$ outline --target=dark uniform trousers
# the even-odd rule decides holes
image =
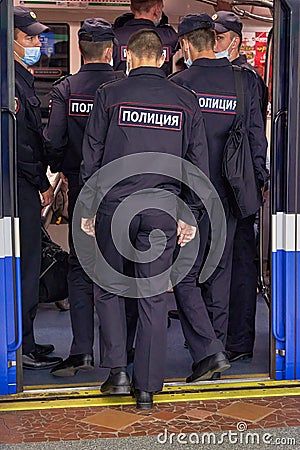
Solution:
[[[257,276],[256,253],[256,245],[254,229],[255,215],[237,221],[237,226],[234,240],[233,255],[232,276],[230,292],[230,302],[228,332],[226,349],[235,352],[252,352],[255,338],[255,325]]]
[[[254,230],[255,215],[237,221],[237,227],[234,242],[232,274],[230,293],[230,306],[229,313],[228,334],[226,346],[227,350],[243,353],[244,352],[252,352],[255,338],[255,319],[257,294],[256,290],[257,286],[257,268],[255,260],[256,256],[256,242]],[[268,90],[264,82],[260,76],[256,74],[262,116],[265,124],[268,104]],[[245,55],[241,55],[231,63],[236,65],[247,68],[252,71],[256,71],[247,61]]]
[[[210,178],[221,198],[227,220],[227,240],[223,256],[216,270],[207,282],[202,286],[202,294],[205,302],[217,337],[226,345],[229,305],[232,262],[233,243],[236,224],[236,220],[230,213],[228,202],[227,186],[222,175],[222,163],[225,144],[234,119],[235,105],[231,111],[228,102],[229,97],[233,99],[237,97],[231,63],[226,58],[214,59],[200,58],[195,60],[189,70],[182,71],[172,77],[173,81],[186,87],[193,89],[197,94],[204,117],[209,151]],[[244,113],[245,125],[248,135],[255,169],[259,181],[263,182],[266,176],[265,167],[265,158],[267,145],[260,108],[256,78],[249,71],[243,70],[242,74],[244,86],[245,109]]]
[[[93,354],[94,330],[94,312],[93,289],[93,283],[84,270],[78,259],[74,246],[72,234],[77,233],[80,248],[80,254],[81,262],[89,267],[94,264],[95,258],[95,248],[94,239],[82,231],[80,225],[80,220],[77,216],[74,224],[73,221],[73,213],[77,198],[81,189],[79,185],[79,175],[72,175],[68,174],[68,205],[69,227],[69,244],[70,252],[69,261],[68,284],[70,309],[73,337],[70,353],[71,355],[82,354]]]
[[[50,166],[53,171],[61,171],[68,179],[69,246],[70,250],[68,282],[70,310],[73,338],[69,355],[88,354],[93,354],[94,322],[93,284],[81,266],[81,262],[90,269],[93,264],[95,252],[94,239],[82,232],[79,223],[72,224],[73,212],[80,189],[79,184],[79,174],[82,157],[81,147],[84,131],[92,105],[96,91],[100,84],[116,79],[111,65],[103,63],[88,63],[83,65],[77,73],[55,83],[51,93],[52,104],[48,123],[45,128],[44,133]],[[77,241],[80,247],[80,263],[76,255],[73,242],[72,231],[76,233]],[[76,229],[72,229],[74,224]]]
[[[20,224],[21,269],[23,331],[23,354],[28,354],[35,350],[33,323],[36,313],[39,300],[39,281],[41,261],[41,203],[39,192],[45,192],[49,189],[50,185],[46,175],[46,165],[43,148],[41,113],[39,107],[40,103],[34,91],[34,77],[23,65],[15,60],[15,108],[17,123],[17,148],[18,184],[18,200]]]
[[[180,320],[185,338],[190,352],[194,362],[198,362],[211,355],[224,350],[224,345],[216,336],[200,289],[197,283],[203,260],[208,239],[209,225],[209,218],[206,212],[198,223],[198,228],[200,232],[200,245],[197,258],[192,268],[189,272],[187,276],[174,287],[174,292]],[[181,257],[182,265],[188,264],[191,246],[195,245],[193,240],[182,249],[182,255]],[[172,272],[172,281],[176,282],[176,273]]]
[[[176,235],[177,227],[175,221],[166,213],[156,211],[152,214],[148,211],[134,217],[130,225],[130,239],[136,250],[143,252],[149,249],[149,235],[153,230],[158,228],[164,232],[167,239],[167,244],[162,255],[150,263],[134,263],[134,273],[136,278],[148,278],[148,288],[149,296],[153,287],[163,293],[157,295],[142,297],[144,291],[140,293],[141,297],[137,299],[126,300],[138,303],[138,317],[133,374],[133,381],[136,388],[145,391],[154,392],[162,389],[164,377],[167,340],[167,302],[168,274],[159,285],[150,278],[167,270],[172,264],[173,253],[176,243]],[[112,286],[117,294],[109,292],[102,287],[95,285],[95,304],[100,323],[100,366],[109,368],[127,366],[126,342],[127,336],[125,301],[127,286],[122,281],[116,281]],[[125,258],[118,253],[110,235],[111,215],[103,212],[98,212],[96,223],[96,237],[99,249],[104,257],[111,266],[120,273],[124,273]]]
[[[23,178],[18,177],[18,203],[20,222],[21,268],[22,302],[23,341],[23,354],[27,354],[35,350],[35,343],[33,326],[33,322],[36,315],[39,299],[39,280],[41,261],[41,203],[38,190],[35,186]]]
[[[225,246],[220,262],[212,275],[201,287],[203,296],[209,315],[212,324],[217,338],[222,341],[225,347],[227,338],[228,319],[229,309],[230,287],[231,281],[232,265],[233,245],[237,219],[231,214],[229,205],[227,199],[222,198],[222,202],[226,218],[227,228],[227,234]]]

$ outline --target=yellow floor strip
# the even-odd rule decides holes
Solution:
[[[154,402],[159,403],[183,402],[198,401],[202,400],[254,398],[280,396],[296,396],[300,395],[300,385],[299,381],[280,381],[266,380],[268,381],[254,382],[224,383],[216,384],[206,382],[197,385],[173,386],[164,387],[163,392],[154,396]],[[61,408],[79,408],[83,407],[128,405],[136,403],[131,396],[114,397],[110,396],[105,397],[100,395],[99,389],[83,390],[77,389],[73,389],[69,391],[61,392],[58,390],[50,392],[46,390],[43,392],[15,394],[9,397],[0,397],[0,411],[35,410]]]
[[[91,382],[89,383],[81,383],[79,384],[75,383],[63,384],[41,385],[32,385],[24,386],[24,392],[35,390],[46,390],[53,389],[57,390],[69,388],[73,389],[82,388],[99,387],[101,383],[99,382]],[[222,381],[226,381],[225,382],[237,379],[241,380],[244,379],[248,380],[249,379],[254,382],[258,379],[265,379],[269,378],[269,374],[265,373],[261,373],[257,374],[242,374],[226,376],[222,375]],[[179,383],[177,384],[183,383],[186,387],[185,378],[170,378],[165,380],[165,384],[172,383]],[[1,395],[0,400],[1,402]]]

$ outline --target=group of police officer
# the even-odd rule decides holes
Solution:
[[[39,104],[28,67],[38,61],[41,46],[38,36],[48,28],[39,23],[31,9],[14,7],[15,28],[16,110],[18,129],[18,168],[23,308],[23,367],[29,369],[50,368],[54,376],[74,376],[78,370],[93,370],[94,305],[100,320],[100,365],[110,369],[110,375],[100,390],[107,394],[127,394],[134,391],[138,408],[147,409],[153,406],[153,393],[162,390],[166,353],[167,290],[170,278],[173,282],[177,308],[188,347],[194,362],[187,382],[214,379],[230,366],[229,361],[252,356],[256,292],[256,271],[253,260],[255,255],[254,217],[238,220],[232,213],[227,185],[222,175],[223,149],[235,117],[236,90],[231,61],[243,67],[242,74],[245,108],[244,116],[258,185],[263,188],[267,176],[265,165],[267,143],[264,130],[265,86],[260,78],[239,53],[242,37],[242,23],[235,14],[222,11],[211,17],[206,14],[186,15],[179,24],[177,33],[167,23],[162,0],[131,0],[131,11],[116,20],[113,27],[103,19],[86,19],[78,33],[79,47],[84,63],[79,72],[54,83],[51,95],[49,120],[42,134]],[[33,324],[38,302],[38,282],[40,262],[40,192],[43,206],[52,202],[53,193],[46,176],[47,164],[54,172],[61,172],[68,181],[68,197],[70,264],[68,280],[73,340],[68,359],[47,356],[55,349],[52,345],[37,344],[34,339]],[[210,179],[221,200],[226,218],[227,234],[223,255],[212,275],[199,287],[198,278],[211,238],[209,219],[202,202],[192,190],[183,188],[179,178],[170,176],[171,167],[175,174],[183,171],[177,159],[192,164]],[[119,163],[120,171],[127,164],[129,175],[120,179],[104,197],[98,209],[94,210],[95,198],[107,181],[98,169],[131,156],[130,163]],[[119,212],[123,201],[132,214],[127,227],[119,222],[119,252],[111,232],[114,215]],[[100,253],[117,273],[134,277],[136,282],[134,295],[123,277],[108,276],[99,260]],[[170,76],[172,59],[180,45],[187,69]],[[190,253],[196,255],[187,272],[182,275],[185,256],[190,261]],[[187,214],[177,203],[177,197],[184,201],[194,214]],[[133,359],[133,378],[131,383],[125,366]],[[182,263],[171,270],[173,259],[181,256]],[[76,201],[81,207],[81,216],[74,212]],[[251,272],[254,278],[248,290],[248,277]],[[94,277],[87,267],[99,269]],[[249,262],[247,245],[254,255]],[[74,240],[80,240],[80,256]],[[235,328],[239,323],[242,331],[236,335]],[[140,256],[152,252],[152,259]],[[100,252],[95,252],[95,236]],[[235,275],[242,265],[245,271]],[[88,186],[79,194],[85,181]],[[132,262],[129,255],[133,248]]]

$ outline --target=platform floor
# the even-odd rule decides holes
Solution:
[[[232,449],[266,449],[270,448],[283,449],[300,449],[300,396],[285,396],[279,397],[195,401],[182,403],[167,403],[157,404],[150,412],[138,411],[133,406],[104,407],[19,411],[0,413],[0,450],[38,450],[83,449],[140,450],[164,448],[173,449],[206,449],[213,448]]]

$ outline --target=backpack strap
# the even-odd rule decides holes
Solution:
[[[237,103],[236,112],[237,116],[243,116],[244,114],[244,91],[242,77],[242,70],[239,66],[232,65],[235,80],[235,84],[237,99]]]

